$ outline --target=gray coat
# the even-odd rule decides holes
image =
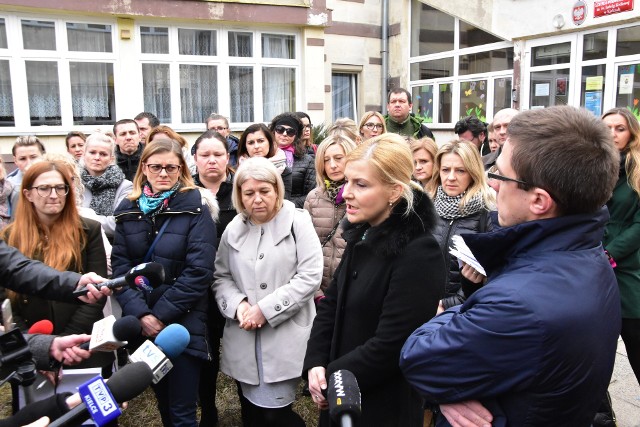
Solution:
[[[260,333],[264,378],[267,384],[300,377],[308,339],[315,314],[313,296],[322,279],[323,259],[319,240],[313,226],[308,212],[295,208],[292,202],[284,201],[283,207],[270,222],[260,225],[253,225],[240,213],[227,227],[222,237],[216,259],[213,289],[220,311],[227,320],[223,333],[221,371],[241,382],[257,385],[259,381],[255,349],[256,333]],[[246,331],[239,328],[235,317],[238,306],[245,298],[252,305],[258,304],[268,323],[256,331]]]
[[[115,211],[124,198],[130,194],[132,190],[132,182],[125,179],[121,183],[117,188],[112,211]],[[96,214],[95,216],[91,216],[91,218],[101,223],[103,229],[109,238],[114,237],[115,227],[115,219],[113,215],[105,216]],[[82,207],[89,208],[93,197],[91,191],[85,187],[83,197]]]

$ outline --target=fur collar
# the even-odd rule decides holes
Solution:
[[[363,233],[368,230],[366,238],[362,243],[371,246],[374,252],[383,256],[396,256],[401,255],[408,243],[421,234],[433,231],[437,218],[433,204],[429,197],[423,191],[413,190],[414,202],[413,209],[408,216],[402,216],[407,204],[403,199],[394,207],[390,216],[383,223],[376,227],[371,227],[366,223],[351,224],[346,218],[342,221],[344,230],[342,236],[348,244],[354,244],[362,240]]]

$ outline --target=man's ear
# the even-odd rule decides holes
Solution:
[[[546,190],[536,187],[530,191],[530,196],[529,209],[532,214],[539,218],[548,218],[557,216],[557,204]]]

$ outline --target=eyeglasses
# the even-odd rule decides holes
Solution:
[[[313,127],[313,125],[311,124],[305,124],[307,125],[303,125],[304,130],[305,129],[309,129],[310,131]]]
[[[374,130],[374,129],[378,130],[382,130],[383,128],[383,124],[379,124],[370,122],[366,123],[363,125],[369,130]]]
[[[281,125],[277,125],[274,129],[276,133],[281,134],[285,134],[290,137],[295,136],[297,132],[294,128],[288,127],[288,128]]]
[[[527,186],[531,186],[530,184],[524,181],[512,178],[506,177],[502,175],[495,173],[488,172],[487,175],[489,179],[492,179],[500,181],[509,182],[514,182]]]
[[[228,129],[228,127],[224,127],[218,126],[220,127],[213,127],[208,130],[214,130],[218,132],[220,132]]]
[[[150,173],[155,174],[159,174],[163,169],[167,172],[166,173],[171,175],[176,174],[180,171],[181,167],[180,165],[169,164],[165,166],[164,166],[160,164],[146,164],[147,167]]]
[[[67,195],[69,191],[69,186],[65,184],[60,184],[53,186],[47,185],[43,185],[35,187],[30,187],[30,189],[36,189],[37,193],[40,197],[49,197],[52,193],[53,190],[55,190],[56,194],[61,197]]]

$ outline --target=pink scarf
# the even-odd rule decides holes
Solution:
[[[293,164],[294,160],[294,155],[295,149],[292,143],[289,145],[284,147],[280,147],[280,149],[284,151],[286,158],[286,160],[287,166],[291,168]]]

